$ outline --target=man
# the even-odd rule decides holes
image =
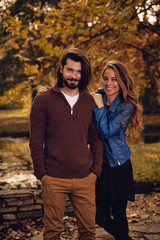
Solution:
[[[57,70],[57,84],[46,92],[38,95],[34,100],[31,111],[30,118],[30,144],[31,154],[33,161],[35,176],[42,181],[42,192],[44,204],[44,232],[43,236],[45,240],[51,239],[54,240],[60,239],[60,233],[62,229],[64,211],[67,195],[69,198],[74,208],[78,226],[80,240],[91,240],[95,239],[95,186],[96,176],[99,176],[101,172],[102,154],[102,143],[98,136],[94,121],[93,112],[95,105],[93,98],[88,92],[87,87],[91,78],[91,68],[90,63],[81,49],[73,48],[66,51]]]

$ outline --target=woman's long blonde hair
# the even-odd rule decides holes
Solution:
[[[130,103],[133,108],[133,109],[130,116],[129,116],[131,119],[129,124],[127,128],[126,134],[131,136],[132,138],[133,136],[135,137],[139,136],[140,133],[143,128],[142,112],[142,108],[139,103],[138,100],[133,84],[133,82],[129,74],[126,66],[119,61],[117,60],[112,60],[107,63],[102,72],[102,78],[103,78],[105,70],[108,68],[111,68],[114,72],[121,90],[123,97],[124,101]]]

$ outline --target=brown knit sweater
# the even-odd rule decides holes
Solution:
[[[94,100],[87,90],[83,90],[80,94],[79,98],[73,108],[73,114],[71,114],[71,108],[64,96],[60,91],[57,85],[48,90],[47,92],[39,94],[34,100],[31,111],[30,118],[30,144],[31,156],[33,160],[34,169],[34,173],[37,179],[41,179],[46,174],[53,177],[66,178],[80,178],[88,176],[93,171],[98,177],[101,173],[102,153],[102,143],[98,135],[95,125],[93,110],[95,106]]]

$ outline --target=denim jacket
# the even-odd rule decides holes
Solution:
[[[100,137],[103,141],[104,146],[108,159],[109,163],[111,167],[115,167],[121,165],[130,159],[131,151],[129,147],[126,142],[125,134],[127,126],[130,120],[130,115],[132,110],[132,106],[128,103],[123,101],[123,98],[121,94],[118,94],[117,96],[109,108],[110,109],[107,109],[106,104],[107,97],[103,88],[99,88],[96,93],[101,94],[103,99],[104,107],[100,108],[95,108],[94,111],[97,129],[99,133]]]

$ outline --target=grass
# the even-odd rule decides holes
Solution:
[[[10,118],[15,117],[13,118],[18,117],[18,118],[21,117],[28,117],[29,115],[29,114],[28,110],[16,109],[14,110],[0,110],[0,119],[6,118]]]
[[[18,133],[27,133],[29,130],[29,115],[28,111],[22,110],[1,110],[0,113],[0,135],[3,136],[7,136],[9,133],[12,136],[16,135]]]
[[[130,146],[132,151],[131,159],[133,168],[134,180],[137,182],[160,182],[160,144],[159,142],[157,143],[146,144],[142,143],[138,143]]]

